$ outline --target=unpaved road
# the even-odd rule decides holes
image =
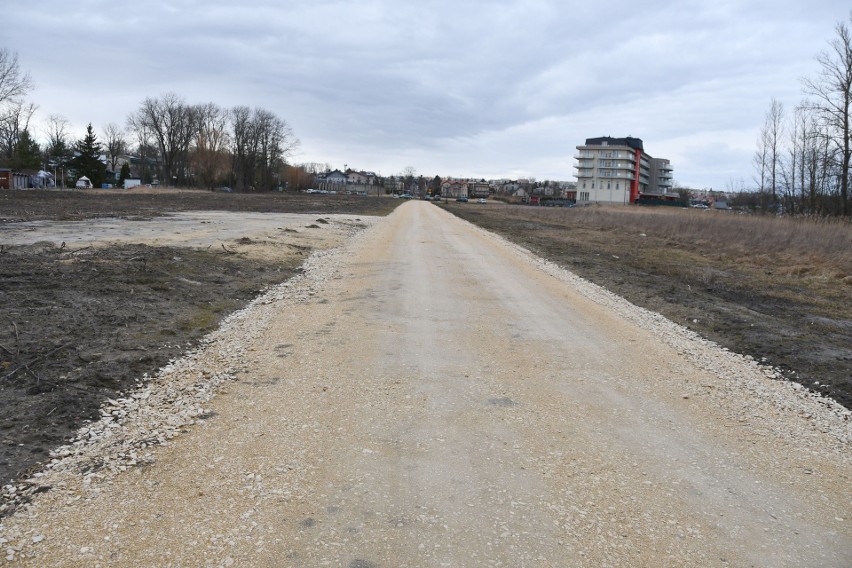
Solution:
[[[787,384],[763,378],[763,370],[547,265],[429,204],[412,201],[335,252],[318,258],[304,280],[254,304],[188,363],[206,378],[228,357],[239,358],[237,380],[226,383],[187,432],[152,450],[146,464],[117,473],[79,475],[70,468],[45,475],[54,489],[35,496],[32,505],[2,522],[6,562],[35,566],[342,566],[350,568],[420,566],[791,566],[849,567],[852,563],[852,466],[849,417]]]

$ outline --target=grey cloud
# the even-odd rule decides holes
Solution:
[[[10,3],[4,7],[8,47],[18,52],[40,88],[32,95],[44,114],[66,114],[75,124],[121,122],[142,98],[173,90],[192,102],[262,106],[289,120],[303,142],[302,157],[317,162],[358,162],[370,169],[434,168],[457,176],[476,172],[525,171],[540,178],[571,179],[573,147],[589,136],[630,134],[643,138],[651,150],[655,143],[682,153],[682,169],[674,174],[681,182],[720,186],[735,168],[749,178],[750,151],[718,140],[724,131],[740,140],[755,134],[771,96],[794,102],[799,98],[798,78],[813,69],[813,57],[831,35],[834,22],[848,17],[848,7],[836,0],[812,5],[791,1],[644,2],[640,5],[571,3],[555,0],[447,1],[368,0],[356,3],[339,0],[233,2],[181,0],[145,2],[83,0],[75,2]],[[388,166],[371,166],[370,156]],[[393,160],[422,160],[395,165]]]

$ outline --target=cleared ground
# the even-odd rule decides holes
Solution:
[[[139,450],[142,467],[77,470],[74,461],[36,481],[54,488],[34,496],[31,505],[3,522],[10,557],[31,566],[115,565],[387,566],[849,566],[852,561],[850,429],[842,416],[787,384],[765,378],[761,369],[526,254],[427,203],[410,202],[335,253],[316,258],[302,279],[254,304],[201,351],[140,393],[140,398],[218,373],[227,360],[237,375],[184,432],[165,446]]]
[[[98,418],[98,408],[107,398],[114,398],[186,351],[230,313],[245,305],[265,288],[291,278],[311,251],[337,245],[347,232],[361,225],[359,215],[384,215],[398,205],[398,200],[344,196],[222,194],[208,192],[151,190],[93,191],[0,191],[0,398],[4,402],[0,420],[0,485],[38,469],[52,448],[65,442],[84,422]]]

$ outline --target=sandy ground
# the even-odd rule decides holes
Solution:
[[[252,306],[231,338],[247,337],[238,375],[205,409],[205,416],[164,447],[155,449],[147,465],[104,477],[57,473],[49,490],[2,525],[6,562],[32,566],[481,566],[852,566],[852,470],[848,423],[823,412],[820,405],[712,345],[674,332],[653,316],[630,316],[580,291],[571,279],[559,279],[512,247],[429,204],[411,202],[323,260],[325,270],[297,302],[286,293]],[[225,336],[193,359],[196,366],[213,365],[229,347]],[[245,332],[255,321],[260,327],[256,335]]]
[[[267,213],[212,211],[172,212],[166,216],[146,218],[97,218],[84,221],[31,221],[0,225],[0,242],[9,245],[21,245],[47,241],[73,248],[113,244],[143,243],[151,246],[218,247],[226,243],[230,247],[240,239],[257,239],[270,241],[276,246],[285,246],[290,243],[306,246],[316,243],[321,245],[336,237],[327,231],[304,231],[307,225],[318,227],[315,220],[356,223],[357,216],[336,214],[326,215]],[[258,255],[257,247],[245,248],[251,254]]]

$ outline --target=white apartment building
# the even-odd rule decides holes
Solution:
[[[672,186],[672,168],[669,160],[653,158],[644,152],[642,139],[629,137],[623,138],[600,137],[586,139],[585,144],[577,147],[577,199],[577,203],[635,203],[641,196],[654,196],[667,195]]]

